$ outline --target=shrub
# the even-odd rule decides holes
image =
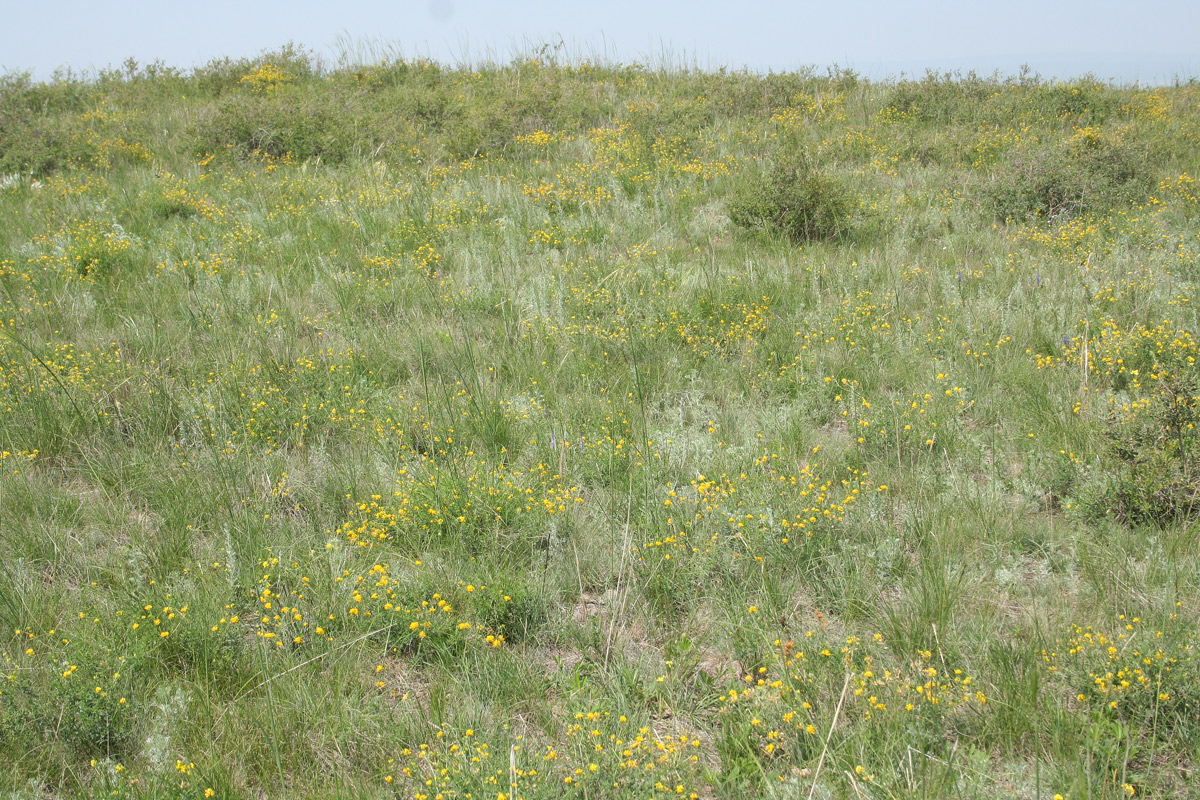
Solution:
[[[776,160],[762,179],[747,181],[736,193],[729,205],[729,216],[736,225],[752,229],[777,229],[796,242],[833,239],[848,234],[857,204],[853,194],[836,178],[817,169],[807,155],[788,155]]]
[[[1106,444],[1100,467],[1091,481],[1082,488],[1080,500],[1085,513],[1094,518],[1110,517],[1123,524],[1135,525],[1148,524],[1163,526],[1173,523],[1187,523],[1200,517],[1200,475],[1195,458],[1200,439],[1195,426],[1200,419],[1200,388],[1195,377],[1182,372],[1165,378],[1148,414],[1132,420],[1113,420],[1105,431]]]
[[[10,121],[0,119],[0,174],[27,174],[37,177],[44,177],[63,169],[88,163],[96,157],[96,146],[72,129],[70,125],[60,118],[40,117]]]
[[[292,43],[288,43],[278,50],[265,52],[254,58],[233,59],[226,57],[215,59],[192,71],[191,82],[202,94],[216,97],[245,88],[244,77],[265,65],[269,65],[289,75],[302,80],[314,77],[321,72],[320,59],[316,54]]]
[[[489,105],[465,106],[453,109],[449,118],[440,126],[438,138],[444,143],[446,154],[454,160],[464,160],[501,150],[516,135],[518,128],[514,120],[510,118],[506,109]]]
[[[1123,137],[1105,133],[1094,128],[1082,128],[1062,144],[1020,150],[1002,161],[1002,167],[983,193],[984,206],[999,220],[1068,216],[1087,211],[1102,211],[1144,197],[1153,188],[1153,180],[1147,151],[1138,145],[1126,142]]]
[[[14,739],[40,735],[61,742],[83,757],[115,757],[123,759],[135,752],[138,741],[139,710],[133,702],[139,688],[140,659],[122,657],[101,659],[81,667],[69,666],[61,676],[55,670],[45,682],[26,682],[17,684],[5,695],[4,712],[0,717],[0,736]]]
[[[471,610],[486,627],[514,643],[519,643],[533,637],[544,628],[549,619],[549,601],[545,596],[523,581],[512,581],[502,585],[498,584],[476,592],[472,597]]]
[[[328,163],[341,163],[351,156],[354,142],[351,123],[331,105],[328,99],[317,95],[305,101],[283,90],[263,95],[231,95],[219,101],[213,113],[193,128],[194,151],[198,155],[219,152],[230,146],[242,156],[257,152],[274,157],[290,156],[302,160],[318,157]]]
[[[884,106],[885,117],[901,116],[924,122],[945,125],[978,120],[990,96],[1001,87],[995,78],[982,78],[972,72],[964,76],[959,73],[949,73],[941,74],[930,72],[920,81],[904,81],[897,84]]]
[[[1046,89],[1046,98],[1045,109],[1050,115],[1062,119],[1070,119],[1091,124],[1098,124],[1117,114],[1122,105],[1120,91],[1094,80],[1087,79],[1071,84],[1054,85]]]
[[[0,174],[25,174],[42,177],[67,168],[82,166],[106,169],[118,163],[142,163],[152,158],[144,142],[149,131],[142,115],[117,106],[95,83],[84,83],[68,78],[57,78],[52,84],[32,84],[27,74],[0,75]]]
[[[42,177],[66,166],[82,163],[94,155],[94,148],[72,129],[69,120],[71,114],[82,109],[86,103],[86,87],[75,81],[59,81],[52,84],[34,84],[28,73],[10,73],[0,77],[0,174],[23,173]]]

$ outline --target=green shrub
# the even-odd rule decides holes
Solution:
[[[522,581],[512,581],[479,590],[472,594],[471,609],[481,623],[510,642],[519,643],[533,637],[544,628],[549,619],[549,604],[546,596]]]
[[[315,93],[306,93],[304,97],[283,90],[263,95],[244,95],[232,94],[220,100],[212,113],[192,128],[193,148],[196,155],[220,152],[230,147],[240,155],[260,153],[274,157],[290,156],[299,160],[319,158],[328,163],[342,163],[351,156],[354,144],[353,131],[354,125],[324,97]]]
[[[857,208],[857,203],[852,193],[836,178],[817,169],[805,153],[799,156],[789,155],[777,159],[764,176],[745,182],[729,203],[729,216],[736,225],[755,230],[776,229],[796,242],[835,239],[850,232],[852,218]]]
[[[1195,426],[1200,419],[1200,388],[1195,377],[1185,372],[1166,377],[1147,416],[1131,420],[1113,420],[1105,431],[1106,445],[1099,468],[1080,492],[1081,505],[1087,515],[1094,518],[1110,517],[1123,524],[1164,526],[1173,523],[1187,523],[1200,517],[1200,473],[1196,460],[1200,439]]]
[[[37,177],[44,177],[62,169],[90,162],[97,155],[94,145],[75,132],[60,118],[36,117],[9,122],[0,120],[0,174],[27,174]]]
[[[95,148],[74,130],[70,123],[71,115],[85,108],[88,97],[88,87],[74,80],[59,81],[49,84],[35,84],[28,73],[10,73],[0,77],[0,174],[22,173],[42,177],[62,168],[88,161],[94,154]]]
[[[1136,144],[1125,141],[1124,137],[1099,131],[1093,128],[1083,128],[1062,144],[1026,148],[1013,153],[1001,162],[1001,168],[983,193],[984,206],[1000,221],[1045,217],[1062,217],[1090,211],[1103,211],[1145,197],[1153,187],[1154,180],[1147,151]]]
[[[440,126],[438,138],[444,143],[446,154],[454,160],[464,160],[502,150],[519,131],[517,124],[509,115],[506,109],[492,106],[492,104],[477,106],[466,106],[455,109],[453,114]]]
[[[115,757],[124,759],[136,751],[140,713],[134,702],[139,688],[140,658],[117,657],[69,666],[60,674],[56,671],[45,676],[46,680],[17,683],[5,696],[4,713],[0,718],[0,735],[13,738],[39,735],[65,744],[81,757]]]
[[[1122,105],[1122,93],[1118,90],[1094,80],[1085,79],[1071,84],[1054,85],[1046,89],[1046,112],[1055,117],[1093,124],[1098,124],[1117,114]]]
[[[972,72],[964,76],[958,73],[939,74],[930,72],[920,81],[903,81],[896,85],[884,107],[885,116],[900,116],[924,122],[945,125],[977,120],[991,95],[1002,86],[995,78],[981,78]]]
[[[264,65],[270,65],[297,79],[310,79],[321,73],[318,56],[302,47],[289,43],[277,50],[265,52],[254,58],[232,59],[228,57],[218,58],[192,70],[190,83],[203,95],[218,96],[244,88],[243,78]]]
[[[116,94],[134,94],[125,88],[133,84],[91,82],[86,83],[69,78],[58,78],[51,84],[32,84],[27,74],[11,74],[0,77],[0,175],[17,173],[43,177],[66,168],[84,166],[107,169],[119,163],[134,164],[147,162],[151,155],[144,144],[150,131],[143,115],[114,99]],[[166,86],[164,82],[145,82],[147,86]]]

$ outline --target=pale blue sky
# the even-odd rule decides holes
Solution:
[[[0,69],[30,71],[43,80],[59,65],[85,71],[118,65],[130,56],[145,64],[156,59],[184,69],[221,56],[250,56],[292,40],[336,62],[340,42],[353,41],[357,51],[431,57],[446,62],[506,60],[541,43],[562,41],[569,56],[655,63],[683,61],[700,66],[781,70],[838,64],[877,78],[904,72],[921,75],[926,68],[1013,72],[1026,63],[1044,76],[1068,77],[1086,72],[1123,82],[1170,82],[1173,77],[1200,77],[1200,4],[1197,0],[952,2],[948,0],[864,0],[685,2],[615,0],[586,2],[531,0],[370,0],[342,2],[191,0],[0,0]]]

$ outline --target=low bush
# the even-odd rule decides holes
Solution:
[[[42,177],[66,166],[83,162],[93,155],[93,148],[72,130],[69,122],[70,114],[82,108],[86,100],[86,88],[74,81],[60,82],[53,84],[33,84],[29,73],[11,73],[0,77],[0,174],[29,174]]]
[[[23,683],[5,695],[4,715],[0,715],[0,734],[14,739],[40,736],[45,740],[54,740],[66,745],[80,757],[115,757],[124,760],[137,751],[139,712],[134,703],[138,688],[135,678],[139,667],[136,659],[116,658],[82,666],[68,665],[61,675],[55,673],[47,683]]]
[[[472,595],[471,609],[483,625],[500,635],[509,642],[518,643],[532,638],[542,631],[550,617],[550,607],[548,598],[524,581],[516,580],[479,590]]]
[[[1046,111],[1059,119],[1070,119],[1079,123],[1098,124],[1116,115],[1123,105],[1122,94],[1119,90],[1094,80],[1082,80],[1072,84],[1061,84],[1048,87],[1044,90]]]
[[[983,206],[1000,221],[1050,217],[1062,217],[1090,211],[1103,211],[1145,197],[1153,187],[1154,179],[1147,150],[1119,135],[1084,127],[1063,143],[1025,148],[1014,152],[1001,162],[1001,167],[983,193]]]
[[[96,155],[95,143],[85,138],[59,118],[38,117],[10,120],[0,119],[0,174],[24,174],[42,178],[63,169],[91,162]]]
[[[328,97],[314,94],[301,100],[285,90],[262,95],[244,95],[232,94],[219,101],[212,113],[195,125],[192,130],[194,152],[198,155],[221,152],[231,147],[240,155],[259,153],[274,157],[290,156],[298,160],[318,158],[327,163],[342,163],[352,155],[354,140],[352,123],[348,123],[345,114],[332,107]]]
[[[1200,517],[1200,472],[1195,461],[1200,440],[1195,426],[1200,419],[1200,387],[1193,376],[1177,373],[1165,379],[1147,414],[1142,418],[1112,421],[1105,431],[1106,445],[1099,468],[1081,490],[1081,505],[1091,518],[1110,517],[1123,524],[1164,526],[1174,523],[1188,523]]]
[[[943,125],[977,121],[990,97],[1002,87],[996,78],[983,78],[973,73],[962,75],[958,73],[941,74],[930,72],[921,81],[904,81],[897,83],[884,107],[885,116],[910,118],[917,121]]]
[[[732,221],[739,226],[756,230],[775,229],[798,243],[839,238],[849,233],[857,203],[851,191],[835,177],[818,169],[806,154],[790,155],[777,158],[764,175],[757,175],[743,184],[729,203],[728,212]]]

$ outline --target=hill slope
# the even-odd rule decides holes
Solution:
[[[414,61],[326,73],[294,50],[182,74],[161,66],[40,85],[10,74],[0,88],[0,546],[0,762],[0,788],[16,796],[291,797],[1194,796],[1199,717],[1195,283],[1200,275],[1200,87],[1145,89],[954,76],[872,84],[851,73],[760,75],[522,62],[472,73]]]

